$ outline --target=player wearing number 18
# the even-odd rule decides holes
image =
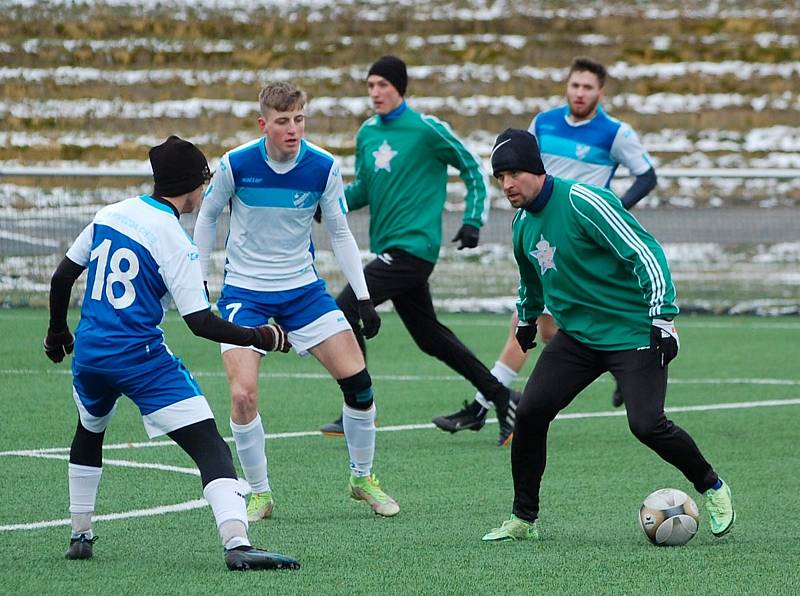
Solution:
[[[131,198],[101,209],[74,242],[51,279],[49,329],[43,345],[46,355],[57,364],[72,352],[73,393],[79,417],[70,452],[68,473],[72,530],[67,559],[89,559],[93,553],[94,535],[91,521],[102,471],[102,448],[105,430],[116,409],[118,398],[124,393],[139,407],[149,437],[168,435],[193,459],[200,471],[204,497],[209,501],[222,540],[226,565],[232,570],[261,569],[294,569],[300,566],[295,559],[253,548],[248,540],[246,507],[229,448],[218,433],[210,407],[196,382],[183,364],[169,349],[159,326],[171,299],[194,334],[218,342],[257,346],[266,351],[289,351],[290,345],[283,329],[276,325],[247,328],[229,323],[212,314],[204,291],[197,250],[178,222],[181,213],[192,213],[202,199],[203,187],[211,175],[203,153],[190,143],[174,136],[149,151],[155,183],[153,194]],[[87,285],[75,341],[66,322],[72,284],[88,268]]]

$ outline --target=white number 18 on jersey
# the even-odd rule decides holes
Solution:
[[[139,273],[139,262],[135,253],[127,248],[120,248],[112,253],[109,261],[109,253],[111,245],[111,239],[104,239],[90,254],[90,261],[97,260],[95,277],[90,297],[95,300],[101,300],[104,286],[106,299],[116,309],[125,309],[133,303],[136,297],[135,288],[131,282]],[[114,284],[121,284],[124,292],[117,298],[114,293]],[[129,263],[127,269],[123,271],[120,266],[123,260]],[[106,277],[106,266],[110,264],[110,271]]]

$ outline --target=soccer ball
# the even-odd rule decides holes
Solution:
[[[639,514],[640,527],[649,540],[654,544],[660,546],[677,546],[685,544],[691,540],[697,532],[698,527],[699,513],[696,503],[691,497],[682,491],[671,488],[664,488],[656,491],[647,496],[641,506]]]

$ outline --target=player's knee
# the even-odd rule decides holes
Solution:
[[[558,412],[550,405],[553,401],[546,396],[534,390],[524,394],[517,407],[516,412],[516,424],[530,426],[534,426],[543,423],[547,424],[554,419]]]
[[[368,410],[374,403],[371,378],[366,368],[354,375],[337,381],[344,396],[345,404],[354,409],[363,410]]]
[[[423,333],[413,334],[413,338],[419,349],[429,356],[440,357],[443,344],[430,334],[426,332]]]
[[[549,343],[557,333],[558,329],[552,317],[543,315],[537,321],[537,330],[539,338],[545,343]]]
[[[256,387],[248,387],[236,384],[231,386],[231,403],[232,417],[238,420],[245,419],[252,419],[257,412],[258,404],[258,395]]]
[[[629,418],[629,428],[633,435],[642,443],[647,444],[657,437],[664,427],[666,423],[665,419],[661,418],[645,417],[637,417]]]
[[[541,328],[539,335],[540,339],[545,343],[548,343],[552,340],[556,333],[558,329],[553,325],[546,325]]]

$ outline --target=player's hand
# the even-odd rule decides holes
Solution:
[[[526,352],[536,346],[535,338],[537,333],[537,326],[535,320],[531,322],[528,322],[520,320],[516,328],[515,337],[519,345],[523,352]]]
[[[465,248],[475,248],[478,244],[480,232],[478,228],[469,224],[463,224],[451,242],[461,241],[457,250],[461,250]]]
[[[258,339],[253,345],[257,348],[269,352],[274,352],[278,351],[284,353],[288,353],[292,346],[284,329],[278,325],[274,324],[267,324],[254,328]]]
[[[318,223],[321,223],[322,219],[322,213],[321,206],[318,204],[315,211],[313,215],[313,219]]]
[[[651,329],[655,345],[660,354],[662,368],[669,364],[678,354],[680,347],[680,342],[677,330],[672,320],[658,319],[653,319]]]
[[[48,332],[43,344],[44,351],[46,355],[52,362],[57,363],[62,362],[66,355],[72,353],[74,346],[74,338],[68,327],[63,330],[55,333],[52,329],[48,329]]]
[[[362,323],[361,332],[367,340],[377,335],[381,325],[381,320],[373,304],[371,299],[358,300],[358,309],[359,317]]]

